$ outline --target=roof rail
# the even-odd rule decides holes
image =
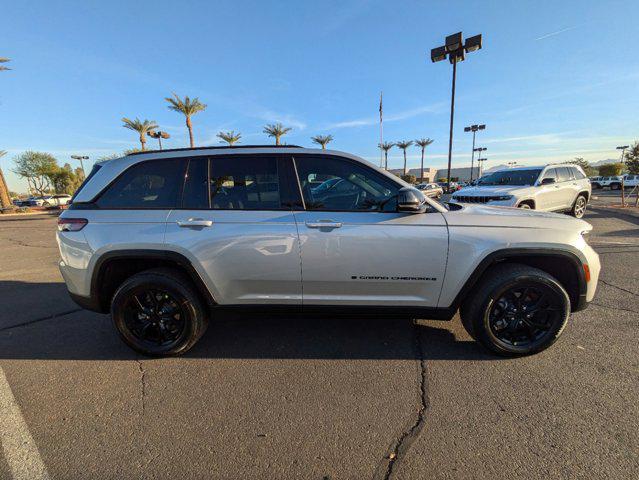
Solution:
[[[264,148],[305,148],[297,145],[235,145],[233,146],[228,145],[224,146],[215,146],[193,147],[176,148],[157,150],[147,150],[130,153],[127,156],[137,155],[151,153],[178,152],[183,151],[206,150],[233,149],[241,149]]]

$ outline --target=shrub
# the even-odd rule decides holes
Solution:
[[[601,165],[598,170],[600,176],[615,176],[620,175],[623,169],[623,164],[619,163],[612,163],[610,164]]]
[[[401,176],[402,180],[403,180],[408,183],[413,184],[415,184],[417,180],[415,175],[407,174]]]

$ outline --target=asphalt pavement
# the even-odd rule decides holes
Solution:
[[[119,340],[107,316],[80,310],[68,297],[57,267],[54,216],[14,217],[0,220],[0,397],[1,478],[105,478],[310,479],[639,478],[639,301],[639,217],[604,207],[596,200],[586,218],[596,227],[589,240],[601,255],[603,269],[598,294],[588,310],[575,315],[560,340],[547,352],[521,359],[500,359],[486,353],[467,336],[457,317],[451,322],[420,320],[221,318],[211,324],[204,338],[184,358],[148,359],[134,354]]]

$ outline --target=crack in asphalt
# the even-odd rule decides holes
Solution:
[[[54,246],[50,245],[35,245],[29,244],[20,240],[8,237],[7,237],[3,239],[7,241],[8,241],[15,244],[15,245],[32,248],[54,248]]]
[[[76,309],[70,310],[62,312],[45,317],[40,318],[17,324],[8,326],[0,329],[0,332],[20,327],[31,325],[40,322],[54,319],[71,314],[79,312],[83,310],[81,307]]]
[[[599,282],[610,287],[615,288],[621,291],[632,294],[633,295],[638,297],[639,293],[629,290],[614,284],[608,282],[602,279],[599,279]]]
[[[429,406],[427,386],[427,368],[424,356],[421,338],[421,331],[419,326],[414,319],[413,324],[415,335],[415,346],[419,361],[420,375],[420,404],[416,420],[407,430],[403,431],[394,444],[389,454],[383,459],[388,461],[382,476],[382,468],[378,469],[378,474],[374,477],[385,480],[390,480],[398,463],[403,459],[425,426],[425,413]]]
[[[591,302],[591,305],[597,306],[604,309],[614,310],[619,311],[623,311],[631,313],[639,314],[639,311],[630,309],[628,309],[616,306],[609,306],[594,302]]]
[[[141,360],[138,358],[136,358],[136,362],[140,373],[141,393],[142,416],[146,415],[145,414],[146,406],[146,373],[143,367]]]

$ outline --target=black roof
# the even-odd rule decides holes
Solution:
[[[177,148],[157,150],[148,150],[130,153],[127,156],[137,155],[151,153],[178,152],[183,151],[206,150],[233,149],[240,149],[263,148],[304,148],[297,145],[239,145],[231,146],[227,145],[225,146],[216,146],[194,147]]]

